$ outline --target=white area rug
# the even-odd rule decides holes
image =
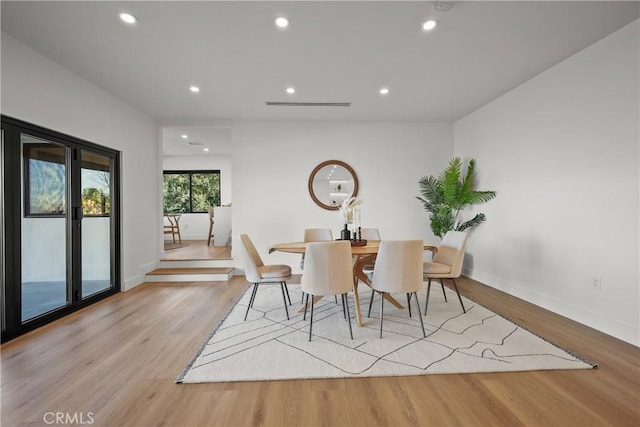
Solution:
[[[463,313],[455,292],[447,290],[447,303],[437,282],[432,287],[428,313],[424,320],[427,338],[423,338],[413,299],[412,304],[413,318],[408,316],[405,294],[394,295],[406,308],[398,309],[385,301],[383,339],[379,338],[379,317],[380,297],[376,294],[370,319],[366,317],[371,289],[361,284],[360,291],[364,327],[358,327],[355,322],[354,301],[351,294],[349,300],[354,340],[350,339],[340,300],[335,305],[333,297],[325,297],[315,305],[312,342],[308,342],[309,312],[306,322],[298,311],[301,307],[299,285],[289,285],[292,304],[289,308],[290,321],[286,319],[279,285],[261,285],[247,320],[243,320],[252,289],[247,291],[194,357],[175,382],[188,383],[326,378],[417,375],[451,373],[498,372],[561,369],[589,369],[597,366],[581,360],[470,300],[463,298],[468,313]],[[424,290],[418,296],[424,311]]]

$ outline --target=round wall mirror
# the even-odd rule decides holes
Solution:
[[[317,205],[324,209],[331,210],[338,210],[343,201],[348,198],[357,196],[358,188],[358,179],[353,169],[347,164],[338,160],[329,160],[319,164],[312,172],[309,177],[308,186],[309,192],[311,197]]]

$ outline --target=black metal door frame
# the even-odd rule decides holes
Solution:
[[[0,274],[2,282],[2,343],[119,292],[121,288],[120,231],[121,218],[120,175],[120,152],[77,138],[10,117],[1,115],[2,133],[2,202],[4,209],[2,213],[2,269]],[[21,149],[20,136],[24,133],[69,147],[71,153],[70,172],[71,182],[71,191],[70,204],[67,214],[67,238],[70,251],[67,268],[71,278],[70,304],[45,314],[22,322],[22,302],[21,215]],[[111,181],[111,253],[110,251],[112,287],[85,298],[81,298],[82,195],[79,187],[81,170],[81,153],[84,150],[110,158],[112,162]]]

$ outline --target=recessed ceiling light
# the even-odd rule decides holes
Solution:
[[[133,24],[137,22],[137,18],[131,14],[129,13],[124,12],[119,14],[120,19],[124,22],[128,24]]]
[[[389,89],[385,87],[386,88],[381,88],[379,91],[380,94],[383,95],[387,95],[389,93]]]
[[[293,87],[287,87],[286,90],[287,93],[290,94],[294,94],[295,92],[295,88]]]
[[[280,28],[284,28],[288,27],[289,23],[288,19],[284,17],[279,17],[275,20],[275,24]]]
[[[435,20],[427,20],[427,21],[423,23],[422,27],[423,29],[428,31],[433,29],[436,27],[437,23]]]
[[[204,151],[207,152],[209,151],[209,148],[204,148]]]
[[[186,139],[188,138],[188,135],[187,134],[183,134],[182,133],[181,138]]]
[[[192,85],[191,85],[189,89],[190,89],[191,92],[196,93],[200,92],[200,88],[198,86]]]

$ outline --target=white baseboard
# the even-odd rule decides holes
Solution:
[[[124,280],[121,290],[123,292],[133,289],[135,287],[140,285],[144,282],[143,277],[145,276],[136,275],[135,276],[125,279]]]
[[[494,288],[521,299],[590,327],[636,346],[640,346],[640,328],[603,316],[599,313],[593,312],[571,304],[548,295],[537,292],[531,290],[478,271],[473,271],[467,268],[463,268],[463,274],[490,287]]]
[[[138,269],[140,273],[133,276],[125,279],[123,284],[122,291],[127,291],[132,289],[144,283],[145,282],[144,278],[147,273],[156,269],[158,265],[158,262],[154,261],[146,264],[141,265]]]

